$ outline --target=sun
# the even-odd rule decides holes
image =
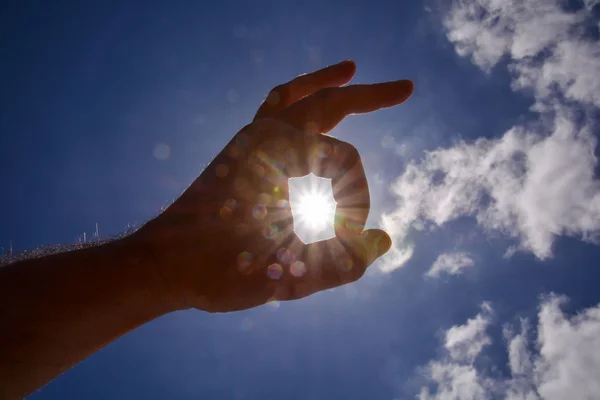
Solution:
[[[314,176],[315,175],[311,174],[301,178],[293,178],[289,180],[290,196],[290,203],[294,221],[294,231],[301,239],[307,243],[319,240],[327,239],[335,235],[333,225],[336,206],[332,190],[331,180]]]
[[[300,195],[297,206],[297,211],[300,222],[304,224],[314,232],[321,232],[332,220],[335,206],[334,202],[327,198],[325,194],[313,189]]]

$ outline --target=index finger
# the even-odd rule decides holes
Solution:
[[[390,82],[366,85],[353,85],[323,89],[299,101],[282,111],[279,118],[297,128],[310,133],[326,133],[331,130],[348,115],[352,114],[373,112],[379,109],[398,105],[409,99],[415,87],[410,79]]]
[[[318,91],[325,88],[340,86],[350,81],[356,72],[356,64],[350,60],[346,60],[311,73],[301,75],[286,83],[273,88],[258,110],[254,119],[263,118],[271,116],[301,99]]]

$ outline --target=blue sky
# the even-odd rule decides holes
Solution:
[[[368,225],[388,227],[394,237],[394,250],[357,283],[296,302],[264,306],[250,311],[221,315],[190,311],[171,314],[152,322],[111,344],[30,397],[34,399],[170,398],[175,399],[365,399],[592,398],[600,389],[595,381],[600,371],[600,296],[597,291],[600,223],[600,187],[595,160],[600,86],[599,6],[596,0],[575,2],[478,0],[449,2],[281,2],[124,1],[116,2],[14,2],[0,7],[0,147],[1,207],[0,246],[18,251],[48,244],[65,244],[92,237],[98,223],[100,237],[115,235],[154,216],[195,178],[237,131],[249,122],[270,88],[293,77],[345,59],[355,59],[358,69],[354,82],[365,83],[408,78],[416,83],[413,98],[399,107],[347,119],[331,133],[354,144],[363,156],[374,202]]]

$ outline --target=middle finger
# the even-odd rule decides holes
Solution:
[[[327,88],[302,99],[289,107],[281,111],[279,118],[293,126],[308,133],[326,133],[330,131],[342,121],[347,115],[359,113],[366,113],[401,104],[409,98],[413,91],[413,83],[409,79],[368,85],[352,85],[343,87]]]

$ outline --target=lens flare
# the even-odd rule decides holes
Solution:
[[[289,249],[283,248],[281,248],[277,250],[276,255],[278,260],[282,263],[287,265],[293,263],[296,259],[294,252]]]
[[[293,263],[292,263],[290,267],[290,272],[293,276],[298,277],[298,278],[303,276],[306,272],[306,268],[305,264],[301,261],[297,261]]]
[[[270,265],[267,269],[267,274],[269,278],[275,280],[279,280],[281,277],[283,273],[283,267],[279,264],[275,263]]]

